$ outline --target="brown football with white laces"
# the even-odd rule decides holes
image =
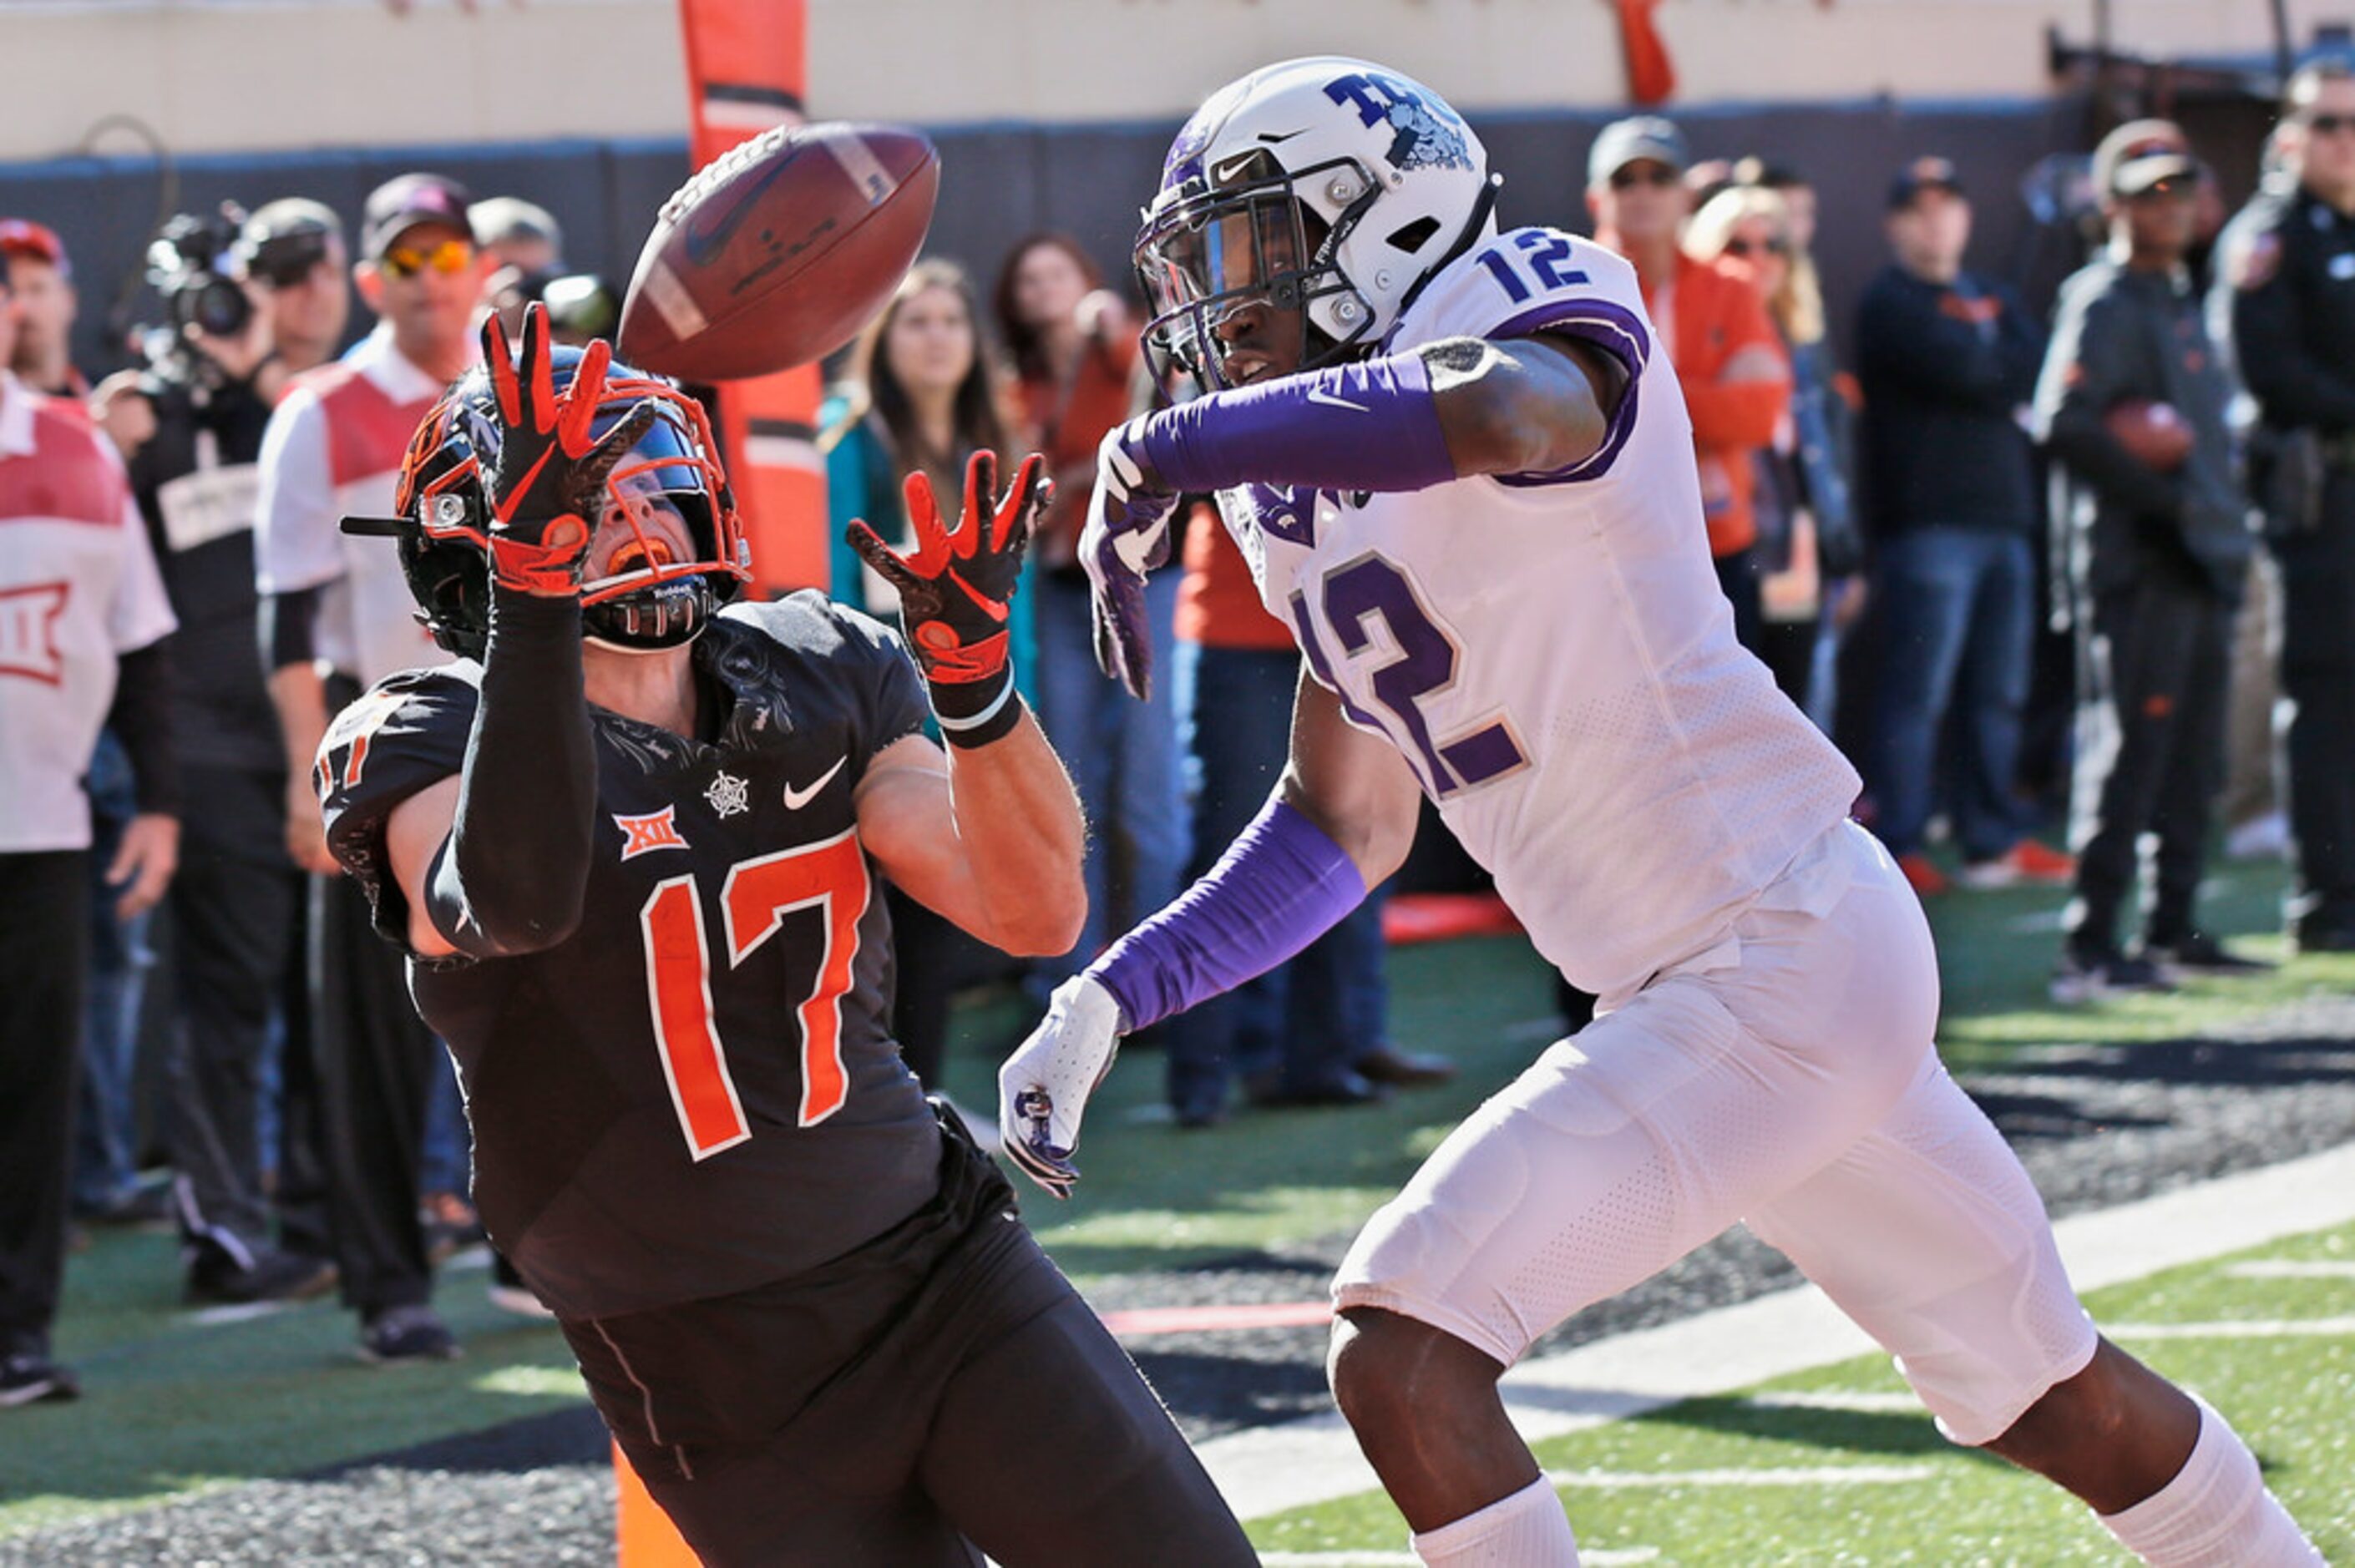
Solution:
[[[940,160],[931,140],[913,129],[870,124],[824,122],[773,130],[738,146],[699,172],[663,205],[628,288],[619,329],[620,357],[634,365],[686,380],[715,382],[762,376],[816,360],[849,341],[887,302],[924,242],[937,196]]]

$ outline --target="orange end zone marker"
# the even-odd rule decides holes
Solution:
[[[618,1487],[617,1528],[617,1568],[700,1568],[700,1562],[616,1446],[613,1451],[613,1463]]]

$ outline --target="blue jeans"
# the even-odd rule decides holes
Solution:
[[[112,732],[101,732],[87,778],[92,806],[91,944],[85,996],[83,1049],[71,1191],[80,1210],[103,1210],[127,1198],[136,1184],[133,1084],[138,1029],[148,971],[156,960],[147,942],[151,916],[144,913],[126,922],[116,920],[113,903],[121,891],[103,880],[135,809],[128,758]]]
[[[1042,572],[1035,580],[1037,655],[1031,685],[1040,723],[1072,776],[1091,831],[1085,872],[1089,908],[1081,938],[1070,953],[1033,963],[1032,988],[1041,995],[1090,962],[1111,938],[1159,910],[1178,894],[1191,840],[1183,795],[1174,685],[1174,615],[1180,574],[1173,568],[1151,578],[1145,597],[1152,625],[1155,677],[1150,700],[1137,703],[1098,668],[1093,652],[1086,581]]]
[[[2023,535],[1954,526],[1927,526],[1903,533],[1882,546],[1879,564],[1881,610],[1886,634],[1878,702],[1873,785],[1879,834],[1894,855],[1917,851],[1934,803],[1942,730],[1952,707],[1955,771],[1948,791],[1958,842],[1966,860],[1999,857],[2017,842],[2023,831],[2013,787],[2030,670],[2035,591],[2030,544]]]
[[[1380,890],[1290,963],[1170,1020],[1166,1032],[1167,1099],[1180,1118],[1214,1116],[1222,1108],[1233,1076],[1267,1075],[1285,1092],[1305,1092],[1328,1084],[1386,1035],[1387,990]],[[1259,811],[1284,765],[1299,661],[1293,650],[1214,649],[1187,642],[1178,648],[1177,672],[1188,757],[1199,774],[1192,873],[1204,874]]]

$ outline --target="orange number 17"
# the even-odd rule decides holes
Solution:
[[[778,929],[786,913],[815,906],[825,916],[823,944],[812,992],[796,1009],[802,1035],[802,1089],[797,1125],[813,1127],[840,1109],[847,1096],[847,1075],[842,1054],[840,1001],[851,984],[860,922],[870,898],[865,858],[852,830],[832,839],[737,863],[730,869],[720,897],[730,968],[741,964]],[[751,1136],[716,1025],[709,985],[709,953],[702,909],[692,874],[660,882],[641,912],[654,1028],[669,1091],[692,1156],[699,1161]]]

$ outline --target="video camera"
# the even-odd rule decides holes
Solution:
[[[252,305],[240,280],[243,260],[238,246],[246,214],[233,203],[225,202],[215,215],[179,214],[167,220],[148,249],[147,280],[165,302],[173,329],[193,328],[216,337],[231,338],[242,332],[251,319]]]

